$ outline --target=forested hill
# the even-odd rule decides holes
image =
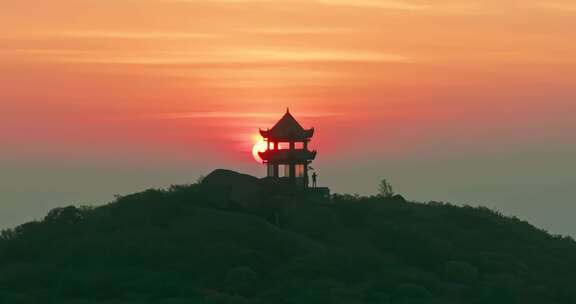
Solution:
[[[147,303],[170,304],[207,303],[460,303],[576,303],[576,244],[572,239],[553,236],[518,219],[505,217],[486,208],[458,207],[446,204],[405,202],[401,197],[388,198],[336,195],[330,200],[304,195],[282,195],[267,191],[261,180],[229,171],[217,170],[198,184],[172,187],[166,190],[150,190],[120,197],[116,201],[97,208],[68,207],[52,210],[42,221],[28,223],[2,233],[0,241],[0,303],[81,303]]]

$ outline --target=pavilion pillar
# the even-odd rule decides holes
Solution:
[[[308,188],[309,184],[308,171],[308,165],[306,162],[304,165],[304,173],[303,177],[304,181],[304,188]]]
[[[296,164],[292,162],[291,164],[290,162],[289,169],[290,179],[293,180],[297,179],[296,178]]]

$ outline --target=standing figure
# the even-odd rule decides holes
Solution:
[[[313,188],[316,188],[317,186],[317,176],[318,176],[316,172],[313,172],[312,177]]]

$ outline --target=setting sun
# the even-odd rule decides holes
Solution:
[[[258,152],[262,152],[266,151],[267,145],[267,144],[263,139],[261,136],[256,136],[255,134],[254,139],[255,137],[255,143],[252,149],[252,154],[254,158],[257,162],[261,163],[262,161],[261,157],[258,154]]]

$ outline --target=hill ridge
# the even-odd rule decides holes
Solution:
[[[282,194],[267,191],[260,179],[228,170],[216,170],[198,184],[176,185],[164,190],[154,189],[119,197],[113,202],[99,207],[65,207],[51,210],[43,220],[24,224],[3,232],[0,238],[0,303],[342,303],[576,303],[576,243],[569,237],[554,236],[523,221],[483,207],[460,207],[436,201],[426,204],[373,196],[333,195],[331,201],[300,194]]]

